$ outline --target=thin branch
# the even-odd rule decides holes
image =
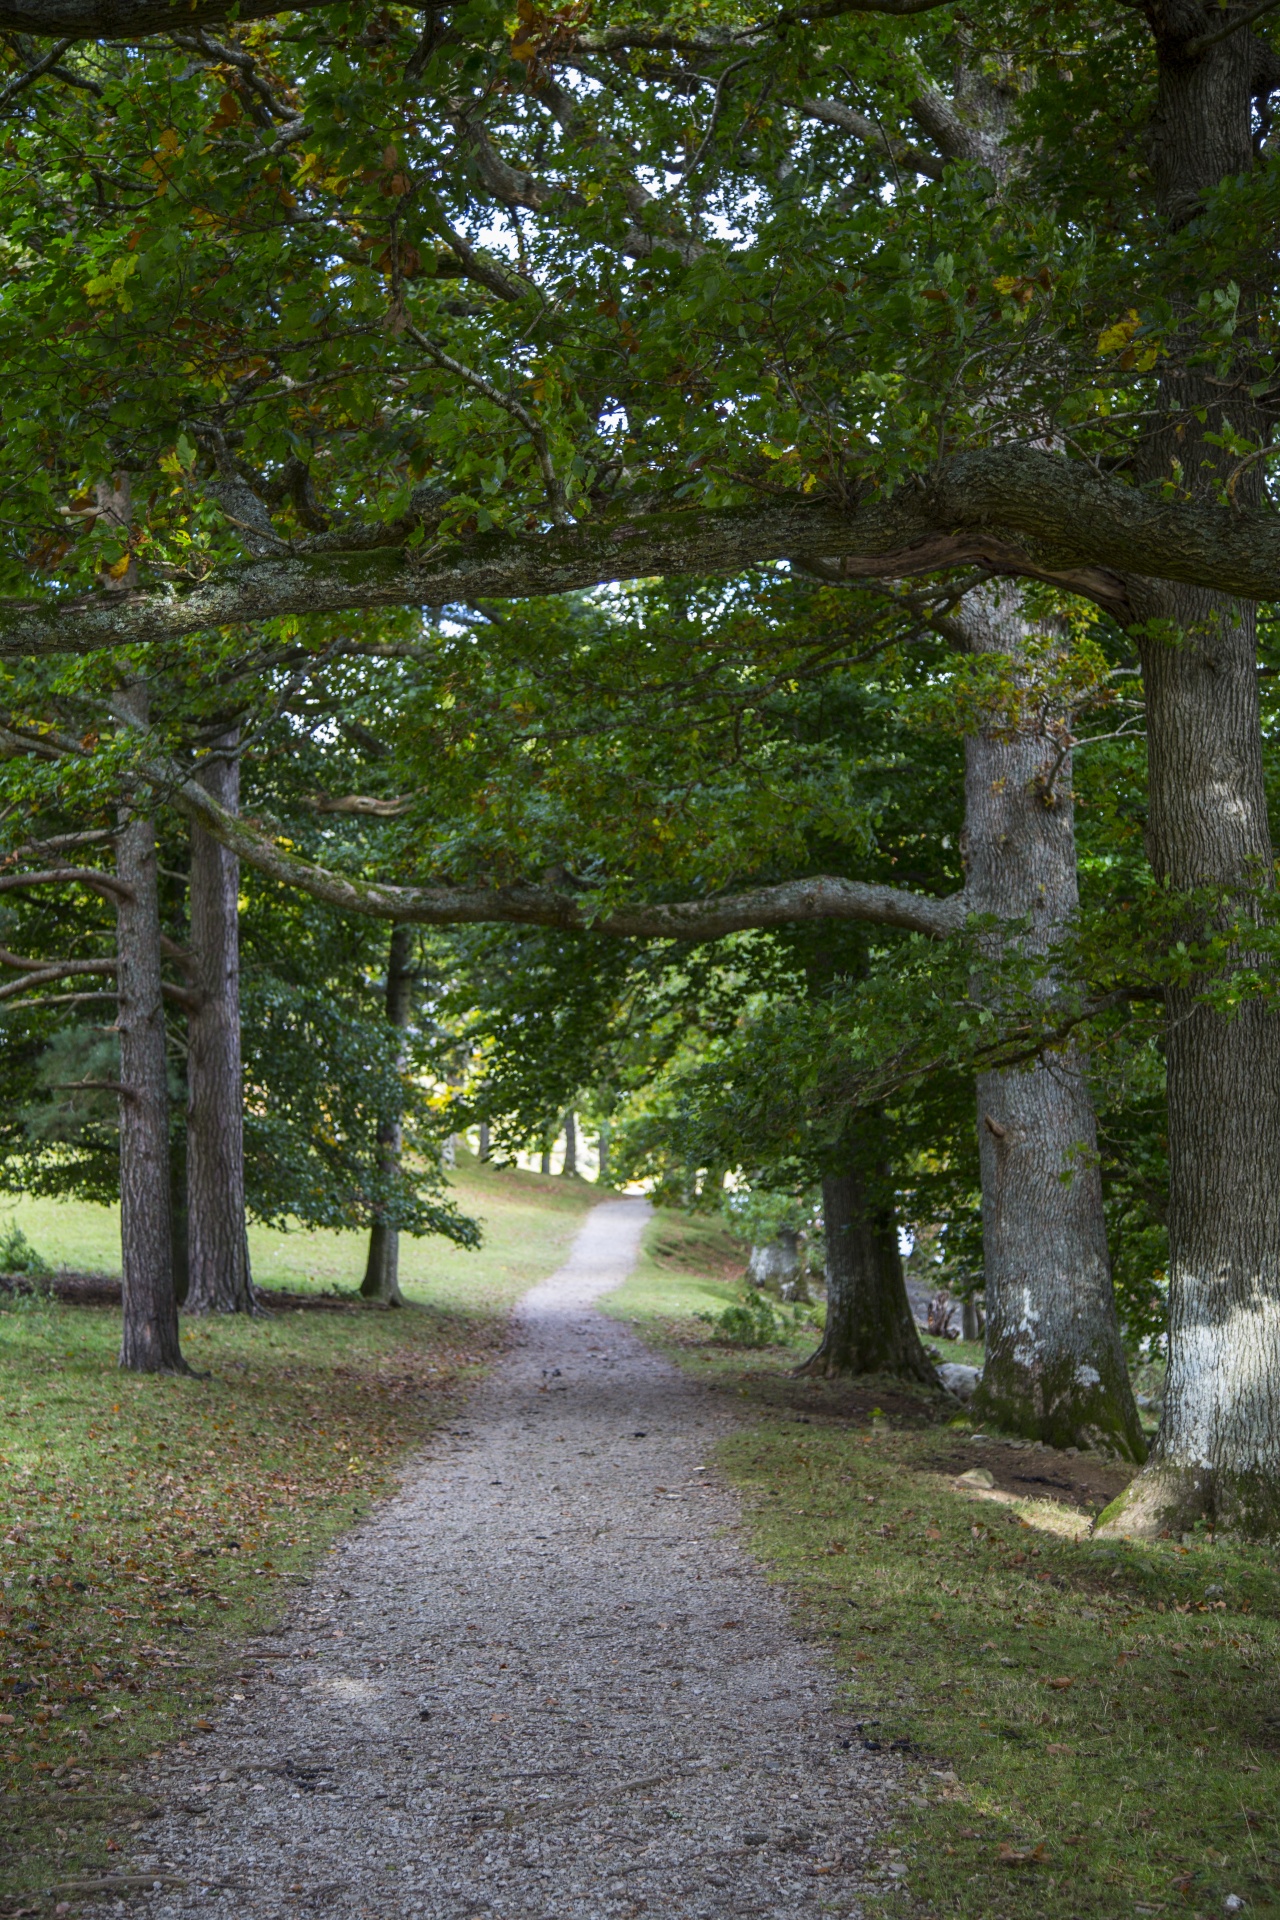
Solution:
[[[466,366],[438,347],[411,322],[406,329],[409,336],[437,365],[452,373],[475,391],[506,412],[525,428],[534,447],[543,477],[551,519],[558,526],[567,524],[568,518],[565,489],[556,472],[545,431],[533,415],[514,397],[505,394],[485,376]]]
[[[1227,25],[1209,34],[1200,36],[1186,43],[1180,51],[1184,58],[1196,58],[1210,48],[1250,25],[1256,20],[1273,11],[1280,4],[1280,0],[1262,0],[1261,4],[1255,6]]]
[[[5,1013],[42,1009],[47,1007],[73,1005],[118,1000],[116,992],[105,990],[92,992],[44,996],[28,1001],[14,1001],[4,1008]]]
[[[0,892],[48,884],[61,885],[75,884],[112,895],[122,900],[133,901],[133,890],[113,876],[98,869],[57,868],[33,873],[0,875]]]
[[[59,41],[43,57],[0,90],[0,110],[37,79],[52,69],[62,57],[77,42],[73,36]]]
[[[46,840],[30,842],[9,851],[0,856],[6,865],[23,858],[45,858],[78,847],[101,843],[116,838],[118,828],[103,828],[55,836]]]

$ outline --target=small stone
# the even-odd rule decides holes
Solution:
[[[988,1469],[980,1467],[976,1467],[958,1475],[958,1484],[984,1489],[990,1489],[994,1487],[994,1477]]]
[[[1243,1911],[1247,1902],[1240,1896],[1236,1894],[1230,1894],[1225,1897],[1223,1904],[1224,1911],[1229,1914],[1235,1914]]]
[[[944,1390],[963,1401],[972,1397],[981,1379],[981,1369],[973,1366],[955,1362],[946,1362],[936,1367],[935,1371]]]

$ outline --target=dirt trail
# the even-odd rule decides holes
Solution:
[[[210,1913],[264,1920],[306,1912],[460,1920],[497,1916],[771,1915],[786,1920],[858,1910],[866,1858],[901,1783],[894,1762],[867,1754],[833,1705],[834,1682],[818,1655],[795,1636],[781,1600],[737,1541],[737,1503],[706,1463],[729,1417],[699,1388],[590,1303],[625,1277],[635,1259],[647,1204],[623,1199],[592,1210],[565,1265],[521,1303],[514,1347],[440,1448],[413,1464],[399,1493],[341,1543],[280,1632],[254,1644],[264,1667],[194,1756],[168,1755],[146,1778],[167,1808],[127,1870],[164,1872],[186,1882],[147,1895],[152,1914]]]

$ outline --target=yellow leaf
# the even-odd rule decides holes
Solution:
[[[127,551],[122,557],[105,570],[112,579],[122,579],[128,571],[133,557]]]
[[[181,155],[183,149],[180,137],[176,130],[172,128],[166,128],[160,135],[157,152],[164,155]]]
[[[1127,345],[1141,326],[1140,317],[1136,310],[1130,309],[1126,315],[1102,331],[1098,341],[1098,352],[1106,354],[1120,351]]]

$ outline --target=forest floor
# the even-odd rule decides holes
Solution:
[[[22,1909],[27,1890],[112,1866],[146,1817],[148,1800],[122,1785],[139,1757],[190,1736],[239,1686],[239,1650],[247,1635],[278,1618],[294,1583],[304,1582],[332,1542],[393,1485],[397,1467],[457,1411],[464,1394],[504,1351],[512,1302],[559,1263],[598,1192],[585,1184],[481,1167],[465,1155],[454,1179],[461,1206],[484,1219],[485,1246],[473,1254],[436,1241],[405,1243],[402,1264],[410,1308],[392,1313],[357,1303],[365,1242],[359,1234],[253,1233],[256,1270],[277,1308],[265,1319],[184,1322],[184,1351],[206,1379],[139,1378],[118,1372],[119,1309],[67,1304],[39,1295],[0,1300],[0,1808],[0,1909]],[[1,1209],[51,1264],[119,1274],[118,1226],[112,1209],[21,1200]]]
[[[741,1297],[730,1244],[713,1225],[666,1214],[651,1229],[648,1257],[607,1305],[747,1418],[716,1456],[743,1495],[751,1544],[788,1593],[800,1623],[829,1649],[866,1749],[908,1755],[914,1792],[896,1831],[877,1910],[909,1920],[1110,1920],[1121,1915],[1280,1915],[1280,1574],[1273,1549],[1244,1550],[1201,1534],[1145,1546],[1090,1540],[1090,1523],[1130,1473],[1101,1457],[1031,1447],[977,1431],[964,1412],[883,1382],[833,1383],[794,1377],[791,1370],[816,1338],[802,1327],[778,1345],[750,1352],[720,1344],[707,1320]]]

